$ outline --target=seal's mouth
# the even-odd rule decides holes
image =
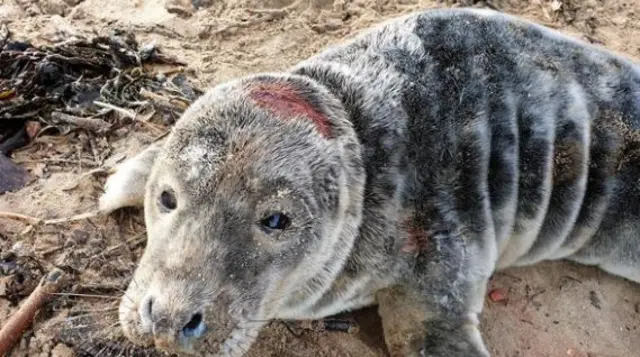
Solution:
[[[252,320],[242,309],[234,308],[224,299],[216,299],[217,303],[209,305],[206,309],[191,315],[189,320],[184,320],[179,312],[183,309],[172,310],[168,309],[162,311],[179,311],[153,317],[153,321],[147,321],[145,308],[160,309],[162,302],[149,306],[144,298],[137,303],[124,297],[120,302],[119,317],[120,325],[127,339],[133,344],[166,352],[181,355],[206,355],[214,357],[241,357],[247,354],[248,350],[257,338],[260,331],[266,323],[261,320]]]
[[[233,330],[229,338],[223,342],[219,352],[213,356],[215,357],[241,357],[247,354],[248,350],[255,341],[262,326],[258,327],[253,326],[249,327],[244,327]]]
[[[226,333],[227,337],[223,339],[211,329],[204,334],[197,340],[182,341],[176,345],[166,346],[158,346],[157,343],[154,347],[165,352],[187,355],[208,355],[214,357],[241,357],[246,356],[250,348],[257,338],[260,331],[265,324],[249,322],[238,323],[236,327]],[[208,334],[212,331],[211,335]]]

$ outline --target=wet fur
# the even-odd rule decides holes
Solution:
[[[212,231],[228,228],[209,195],[237,192],[219,172],[242,177],[245,168],[268,158],[278,171],[300,170],[299,180],[314,180],[308,199],[319,200],[312,219],[322,220],[314,230],[315,247],[302,245],[283,255],[296,272],[271,271],[280,278],[287,276],[304,288],[269,284],[261,290],[261,301],[275,295],[274,289],[292,294],[290,298],[263,315],[272,318],[316,318],[379,303],[388,346],[400,356],[474,357],[488,355],[477,328],[488,277],[498,269],[553,259],[566,259],[597,266],[614,274],[640,283],[640,68],[628,59],[496,11],[466,10],[432,10],[396,19],[298,64],[288,73],[252,76],[211,89],[186,112],[164,147],[181,167],[153,168],[167,176],[170,169],[182,173],[181,184],[195,192],[192,204],[211,216],[182,217],[207,223]],[[208,298],[227,285],[230,292],[257,287],[247,267],[233,264],[248,261],[233,249],[251,249],[249,245],[211,233],[187,248],[182,243],[152,242],[151,236],[169,228],[150,227],[150,250],[157,251],[156,262],[142,260],[139,271],[171,261],[164,269],[167,276],[183,274],[181,292],[195,283],[180,262],[186,256],[195,261],[206,258],[196,249],[219,250],[221,262],[207,278]],[[256,83],[285,88],[286,98],[303,97],[304,106],[275,106],[277,116],[310,119],[273,121],[247,89]],[[122,206],[114,189],[102,198],[109,210]],[[244,150],[230,158],[228,148],[242,143],[261,155]],[[405,309],[416,321],[400,321],[392,312]],[[317,160],[308,145],[330,152]],[[154,205],[157,193],[148,188],[146,205]],[[273,265],[257,258],[254,269],[266,269]]]

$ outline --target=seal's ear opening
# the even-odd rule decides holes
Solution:
[[[281,119],[289,120],[305,118],[311,121],[320,135],[325,138],[335,138],[335,128],[331,120],[331,104],[328,98],[323,98],[325,94],[318,91],[310,81],[306,81],[301,78],[291,77],[278,77],[265,75],[253,77],[246,85],[248,97],[258,106],[273,113]]]

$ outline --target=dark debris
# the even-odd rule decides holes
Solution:
[[[22,299],[26,297],[35,289],[45,272],[36,259],[29,257],[19,257],[11,253],[3,253],[0,257],[0,297],[9,301],[12,305],[16,306]]]
[[[592,306],[599,310],[601,309],[601,301],[596,292],[592,290],[589,294],[590,302]]]
[[[153,43],[139,46],[133,34],[114,29],[109,36],[98,36],[91,39],[73,38],[52,45],[36,46],[30,43],[12,40],[10,31],[3,26],[0,31],[0,148],[5,156],[30,142],[23,127],[27,121],[36,121],[48,126],[67,129],[62,132],[79,128],[68,122],[63,125],[52,117],[53,112],[89,120],[100,120],[106,122],[112,131],[127,124],[127,120],[118,119],[119,115],[108,115],[114,110],[98,106],[93,102],[98,101],[137,113],[146,110],[154,110],[164,119],[162,124],[169,125],[179,116],[189,103],[201,95],[202,91],[190,85],[181,70],[184,63],[167,56]],[[172,73],[167,74],[156,70],[156,65],[171,66]],[[92,125],[83,125],[81,129],[91,131]],[[153,94],[153,98],[141,95],[141,92]],[[103,123],[94,127],[104,128]]]
[[[0,149],[0,194],[15,191],[21,188],[29,182],[33,177],[23,168],[13,163],[10,159],[3,155],[2,151]]]

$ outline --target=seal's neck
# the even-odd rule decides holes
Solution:
[[[352,242],[351,246],[336,246],[334,252],[347,257],[334,260],[334,264],[340,264],[340,270],[329,287],[310,309],[314,316],[318,317],[368,305],[373,302],[373,294],[376,290],[392,284],[398,275],[398,238],[398,222],[402,221],[401,212],[404,205],[405,176],[406,170],[403,166],[405,159],[402,134],[384,121],[389,117],[380,110],[387,110],[384,103],[375,103],[361,99],[363,88],[352,82],[348,74],[342,73],[337,68],[323,67],[322,62],[298,67],[296,73],[308,77],[323,87],[325,92],[338,100],[345,113],[343,124],[347,128],[344,139],[343,161],[348,178],[347,187],[350,204],[347,210],[349,219],[341,231],[341,242]]]

